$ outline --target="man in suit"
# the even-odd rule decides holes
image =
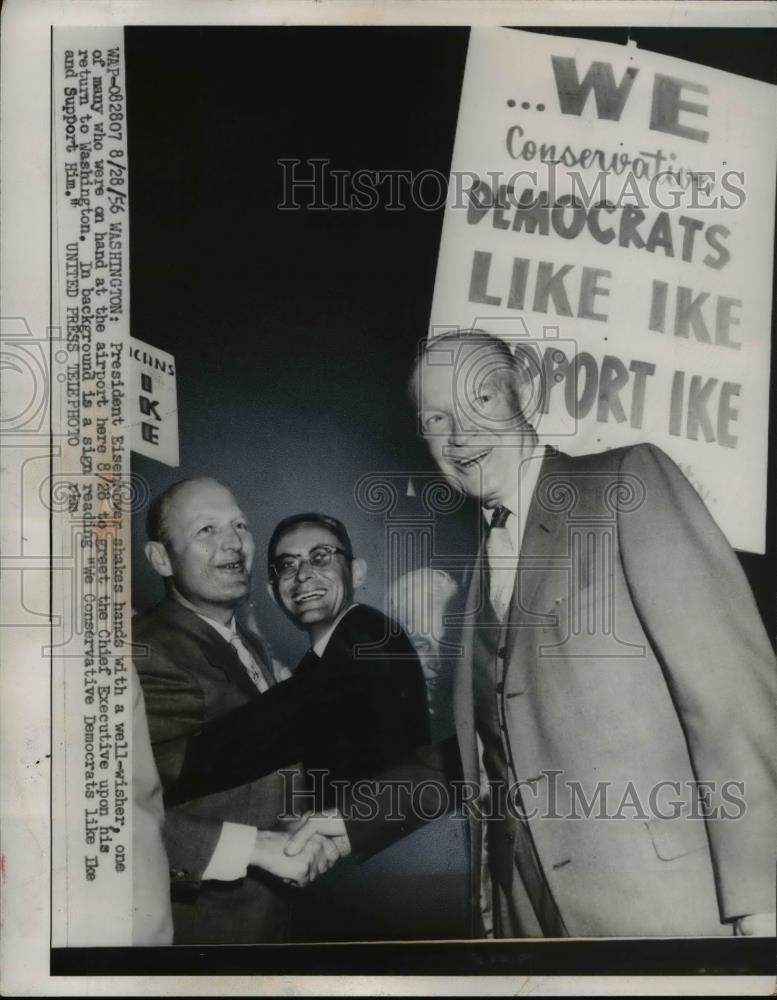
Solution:
[[[430,736],[426,689],[419,657],[402,629],[378,610],[354,601],[354,591],[365,579],[366,563],[355,557],[347,530],[339,520],[319,513],[304,513],[284,519],[274,530],[268,548],[269,589],[286,615],[308,635],[311,647],[287,681],[197,724],[183,744],[172,744],[174,759],[166,789],[167,804],[186,809],[217,797],[301,758],[312,782],[285,769],[288,817],[292,824],[309,807],[321,809],[339,803],[346,786],[369,776],[428,742]],[[369,899],[364,908],[364,873],[377,876],[378,861],[374,867],[361,868],[357,879],[347,865],[326,885],[298,899],[295,939],[353,939],[369,932],[379,912]],[[327,863],[350,852],[345,838],[319,838],[319,849],[328,851]]]
[[[324,778],[317,797],[317,805],[333,804],[331,781],[350,782],[367,777],[430,740],[426,685],[418,656],[403,630],[379,610],[354,601],[354,589],[362,584],[366,573],[365,560],[354,557],[351,541],[345,526],[335,518],[317,513],[301,513],[284,519],[276,527],[268,544],[269,588],[280,608],[308,637],[311,647],[294,672],[297,683],[302,684],[316,671],[327,677],[327,687],[338,696],[330,700],[328,711],[307,714],[303,728],[302,758],[306,770]]]
[[[285,519],[275,529],[268,545],[268,591],[295,625],[306,632],[311,645],[290,678],[267,693],[205,723],[189,740],[166,794],[167,801],[180,803],[231,788],[300,759],[308,772],[316,772],[313,784],[299,795],[291,780],[293,816],[303,802],[321,807],[333,802],[343,785],[367,777],[429,742],[429,716],[425,683],[417,652],[401,627],[377,609],[354,601],[354,589],[362,584],[367,570],[363,559],[354,557],[350,536],[340,520],[317,513],[305,513]]]
[[[483,768],[491,800],[470,808],[471,859],[476,863],[485,831],[496,936],[689,936],[774,933],[775,669],[773,653],[739,563],[698,496],[672,462],[653,446],[643,445],[574,458],[541,447],[524,411],[531,386],[505,343],[477,330],[434,338],[423,347],[414,375],[422,433],[441,472],[484,508],[485,535],[470,587],[454,695],[458,755],[446,744],[426,749],[412,765],[383,774],[422,783],[448,780],[460,762],[466,789],[476,788]],[[349,836],[353,850],[374,850],[419,823],[408,805],[400,819],[313,816],[285,848],[292,855],[315,832]],[[480,900],[480,867],[471,861],[471,900]]]
[[[235,610],[247,598],[255,545],[245,517],[230,491],[215,480],[202,478],[175,483],[156,500],[149,511],[146,556],[166,585],[165,600],[133,619],[135,662],[143,689],[154,757],[166,793],[175,785],[189,745],[202,727],[276,687],[271,661],[259,642],[236,625]],[[276,828],[286,805],[284,776],[274,774],[183,803],[167,803],[165,834],[172,884],[175,944],[282,942],[287,937],[290,912],[289,893],[282,880],[303,884],[329,867],[339,853],[321,837],[297,867],[289,868],[282,850],[289,833]]]
[[[354,590],[365,581],[366,561],[355,557],[346,525],[331,516],[309,512],[287,517],[276,526],[267,548],[271,593],[289,619],[307,634],[310,648],[294,671],[294,683],[303,686],[325,676],[329,695],[313,712],[302,711],[294,728],[303,735],[299,753],[314,789],[314,807],[324,808],[336,805],[344,789],[429,742],[430,734],[426,686],[420,660],[403,630],[379,610],[354,600]],[[355,866],[349,861],[342,862],[330,875],[305,893],[295,914],[295,940],[352,940],[400,936],[405,925],[402,905],[377,905],[376,899],[385,894],[385,886],[399,877],[398,859],[376,858],[371,864]]]

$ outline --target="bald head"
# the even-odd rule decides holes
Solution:
[[[170,506],[176,495],[190,484],[202,481],[201,479],[186,479],[174,482],[153,500],[149,506],[146,518],[146,534],[148,540],[165,544],[169,539],[167,521],[167,514]]]
[[[244,514],[230,490],[214,479],[205,477],[174,482],[153,504],[148,517],[149,542],[146,547],[147,558],[172,591],[206,616],[227,622],[231,619],[235,607],[247,598],[254,553],[254,542]]]

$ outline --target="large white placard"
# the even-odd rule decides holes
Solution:
[[[628,46],[494,28],[472,30],[461,102],[431,320],[431,334],[453,327],[480,326],[526,348],[536,377],[532,417],[542,438],[575,455],[651,440],[674,458],[694,485],[735,548],[764,552],[771,303],[775,187],[777,87]]]

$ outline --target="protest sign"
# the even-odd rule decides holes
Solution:
[[[777,98],[774,86],[635,48],[496,28],[472,30],[461,102],[431,320],[431,333],[477,325],[523,348],[535,381],[530,415],[543,439],[574,455],[645,441],[658,445],[678,462],[735,548],[764,552],[774,186],[777,140],[773,127]]]

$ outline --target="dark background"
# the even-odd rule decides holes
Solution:
[[[266,543],[277,520],[301,510],[321,510],[341,518],[350,528],[356,551],[368,559],[370,577],[364,600],[383,606],[383,519],[363,513],[352,498],[357,479],[367,472],[431,468],[415,436],[415,419],[404,388],[417,341],[426,335],[443,211],[278,211],[284,190],[279,158],[329,158],[333,169],[449,170],[468,34],[467,29],[267,29],[126,30],[131,214],[132,334],[176,355],[180,417],[181,467],[176,471],[134,455],[134,471],[147,478],[153,495],[174,479],[208,473],[230,484],[252,522],[258,551],[254,578],[259,621],[279,655],[293,665],[304,652],[304,643],[264,593]],[[134,605],[138,611],[158,599],[159,587],[141,554],[142,532],[137,531],[133,557]]]
[[[367,472],[431,469],[404,389],[414,349],[427,332],[443,213],[406,205],[402,211],[280,211],[284,195],[280,158],[328,158],[330,170],[449,170],[469,31],[463,28],[127,28],[126,41],[131,222],[132,334],[175,355],[178,375],[181,465],[178,471],[133,455],[133,471],[147,479],[152,497],[174,479],[209,473],[231,485],[253,524],[258,551],[254,577],[257,618],[279,656],[293,665],[305,649],[303,637],[286,622],[264,592],[264,554],[271,529],[280,518],[299,510],[319,509],[342,518],[351,529],[356,549],[369,560],[370,576],[363,600],[383,605],[384,516],[362,512],[352,496],[356,481]],[[540,31],[624,43],[629,36],[644,48],[764,80],[777,81],[773,30],[555,28]],[[133,552],[133,606],[142,610],[160,597],[158,581],[144,562],[142,520],[136,517]],[[772,635],[774,558],[746,555],[741,557]],[[469,504],[453,521],[440,526],[446,551],[471,550],[477,514]],[[769,552],[773,552],[774,518],[769,522]]]
[[[133,472],[146,480],[152,496],[178,478],[209,473],[231,486],[252,522],[258,549],[254,580],[258,620],[280,657],[294,665],[306,646],[263,592],[265,543],[278,519],[298,510],[319,509],[343,519],[371,570],[364,600],[383,607],[384,519],[359,509],[352,492],[365,472],[431,471],[404,388],[417,342],[426,336],[443,214],[407,205],[403,211],[283,211],[282,158],[327,158],[330,168],[449,172],[469,30],[462,28],[129,28],[125,29],[130,173],[132,308],[132,335],[175,355],[178,380],[181,465],[179,470],[133,455]],[[642,48],[777,83],[773,30],[537,29],[624,44],[629,35]],[[773,635],[774,516],[766,527],[769,556],[740,556]],[[133,524],[133,605],[139,611],[160,598],[162,589],[143,558],[142,511]],[[442,550],[471,552],[478,513],[470,503],[440,526]],[[438,935],[452,937],[462,920],[459,890],[439,884]],[[509,967],[493,965],[495,944],[485,965],[476,955],[471,972],[530,971],[510,951]],[[452,840],[439,868],[464,886],[459,847]],[[285,971],[306,972],[305,959],[297,954]],[[451,968],[452,953],[441,952],[436,972]],[[707,958],[722,972],[717,942]]]

